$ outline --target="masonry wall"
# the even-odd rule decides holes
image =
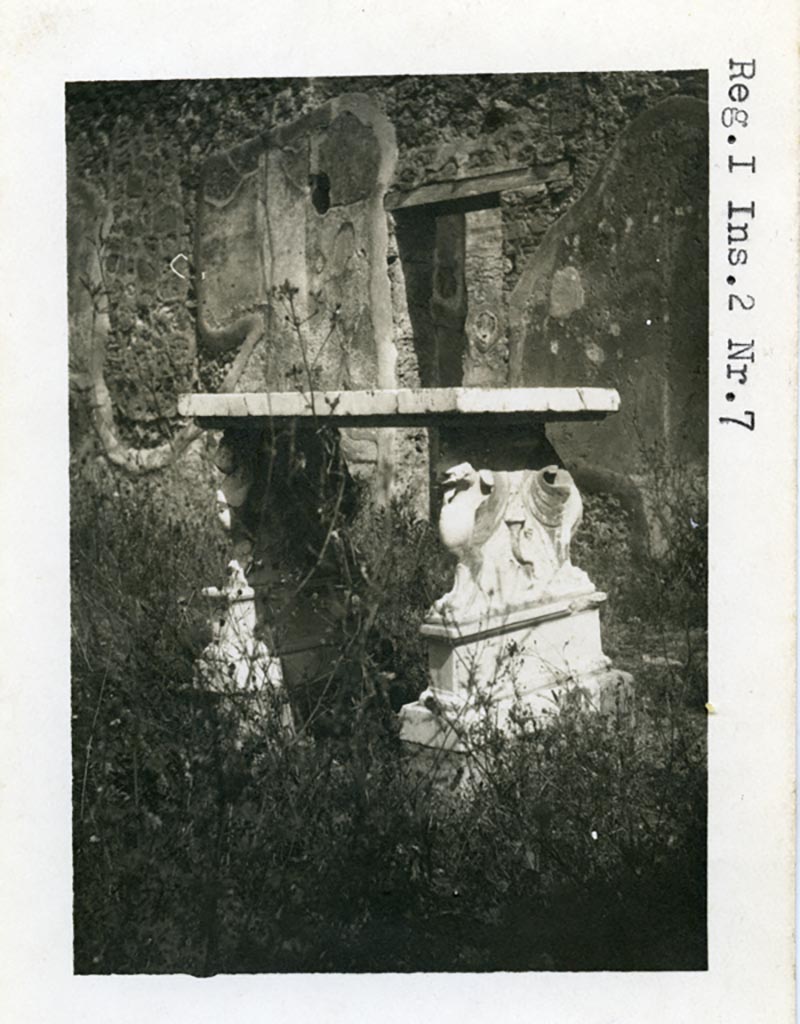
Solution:
[[[401,196],[420,186],[520,164],[545,168],[541,182],[503,189],[494,201],[454,214],[441,206],[390,211],[387,269],[391,290],[398,385],[509,383],[513,359],[504,312],[547,233],[582,195],[625,130],[642,114],[674,95],[705,99],[705,74],[697,72],[570,75],[527,74],[129,83],[78,83],[67,86],[67,138],[69,162],[73,448],[84,453],[114,449],[125,469],[157,469],[194,441],[190,427],[176,423],[174,395],[193,386],[215,391],[227,374],[236,352],[208,353],[196,344],[197,273],[193,258],[200,172],[209,157],[291,123],[343,92],[365,92],[389,118],[396,134],[397,160],[391,187]],[[85,414],[85,398],[100,373],[107,391],[100,448]],[[400,477],[426,454],[426,438],[413,435],[401,439],[396,454]],[[483,318],[473,322],[458,281],[482,296]],[[370,438],[362,438],[361,452],[370,453]],[[97,335],[103,358],[91,345]]]

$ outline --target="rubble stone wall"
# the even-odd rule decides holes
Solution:
[[[195,264],[201,180],[215,158],[235,150],[245,174],[267,139],[346,93],[366,94],[393,127],[397,152],[390,189],[401,197],[424,186],[520,166],[543,168],[541,179],[501,189],[491,201],[467,204],[459,215],[440,205],[388,212],[385,257],[394,341],[393,372],[396,385],[512,383],[585,383],[589,380],[556,379],[558,366],[530,354],[553,323],[563,328],[587,284],[569,257],[548,270],[548,325],[521,291],[533,294],[536,262],[555,225],[586,191],[624,133],[639,116],[674,96],[705,100],[706,73],[682,72],[351,77],[326,79],[262,79],[70,84],[67,88],[67,131],[70,208],[70,286],[74,450],[92,444],[82,406],[93,379],[107,389],[104,447],[149,455],[117,459],[124,466],[156,469],[191,439],[175,420],[175,394],[191,387],[216,391],[228,377],[239,348],[198,346],[198,301],[204,269]],[[424,430],[401,436],[395,447],[396,478],[409,477],[428,449]],[[375,439],[367,434],[348,438],[349,457],[368,465],[380,461]],[[649,304],[651,297],[626,284],[625,302]],[[508,310],[537,321],[530,329],[508,323]],[[481,300],[471,308],[459,291],[459,280]],[[635,353],[627,353],[620,370],[636,375]],[[604,382],[614,383],[615,358],[605,361]],[[564,371],[584,372],[572,359]],[[371,155],[355,148],[365,167]],[[224,187],[223,166],[214,183]],[[652,188],[652,174],[640,188]]]

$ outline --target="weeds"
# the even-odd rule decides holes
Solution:
[[[703,650],[687,577],[679,577],[667,600],[635,598],[624,521],[613,507],[591,506],[580,560],[612,595],[605,644],[636,677],[637,715],[594,712],[571,700],[536,721],[519,708],[512,731],[501,734],[486,721],[470,734],[471,752],[486,768],[468,784],[449,788],[399,745],[391,708],[415,697],[426,683],[417,626],[431,600],[446,589],[447,568],[431,528],[398,509],[367,509],[351,533],[363,570],[358,634],[327,710],[335,728],[303,730],[291,738],[248,695],[213,695],[196,688],[192,665],[209,638],[200,587],[218,577],[226,559],[224,540],[207,508],[193,507],[163,484],[142,482],[116,496],[108,481],[73,485],[72,560],[75,966],[78,973],[613,969],[697,969],[705,967],[705,743]]]

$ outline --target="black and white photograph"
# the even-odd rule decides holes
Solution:
[[[0,1017],[18,1024],[262,1021],[345,1024],[360,1020],[569,1024],[791,1024],[796,1015],[798,293],[800,238],[800,21],[785,0],[769,5],[607,0],[347,4],[346,0],[283,2],[9,0],[0,81],[1,468],[0,873]]]
[[[75,970],[80,973],[695,970],[706,969],[706,704],[708,345],[708,109],[705,71],[67,83],[69,247],[73,800]]]

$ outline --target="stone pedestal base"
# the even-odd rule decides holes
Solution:
[[[509,713],[516,706],[537,717],[556,710],[559,696],[577,690],[598,710],[610,710],[630,692],[631,676],[613,668],[602,650],[598,607],[606,597],[598,591],[515,610],[467,626],[430,619],[421,629],[427,640],[431,685],[417,701],[401,708],[401,739],[414,746],[461,752],[466,750],[469,732],[484,720],[504,730],[509,724]]]
[[[294,722],[283,679],[281,663],[269,650],[266,644],[255,636],[256,621],[255,594],[238,562],[233,560],[228,565],[228,580],[224,588],[206,587],[202,593],[223,609],[214,616],[213,638],[194,665],[195,684],[229,708],[255,706],[259,718],[275,722],[281,732],[291,736],[294,732]]]

